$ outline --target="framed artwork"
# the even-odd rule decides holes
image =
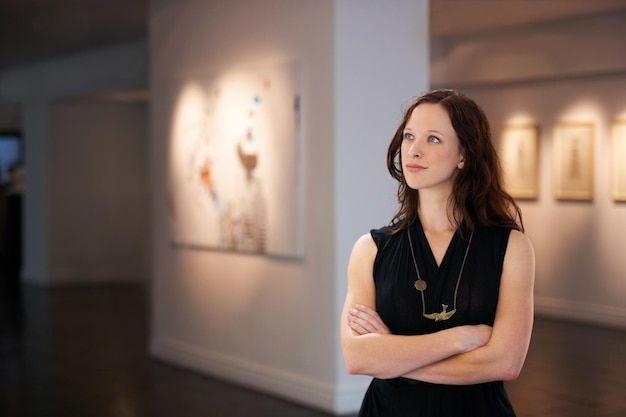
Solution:
[[[563,200],[592,200],[594,192],[594,123],[574,122],[557,122],[553,130],[554,186],[555,198]]]
[[[519,199],[536,199],[538,196],[538,175],[539,171],[538,162],[538,134],[539,130],[537,124],[505,124],[502,129],[500,138],[499,147],[500,156],[503,169],[505,187],[508,193],[513,197]]]
[[[614,201],[626,201],[626,120],[618,120],[613,122],[611,129],[611,153],[612,157],[611,176],[611,195]]]
[[[166,91],[172,104],[171,132],[169,132],[167,202],[169,210],[172,241],[175,247],[228,251],[284,258],[301,258],[303,254],[303,234],[302,213],[303,205],[300,96],[300,64],[290,61],[275,64],[237,68],[211,74],[199,74],[171,79]]]

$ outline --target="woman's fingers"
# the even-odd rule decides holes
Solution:
[[[348,319],[351,327],[360,334],[364,334],[376,332],[376,329],[370,320],[371,317],[351,308],[348,314]]]
[[[375,333],[390,333],[388,329],[376,311],[368,307],[362,305],[358,305],[348,311],[348,318],[351,328],[360,334]]]

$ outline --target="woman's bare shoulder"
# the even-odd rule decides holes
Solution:
[[[508,250],[522,256],[532,256],[534,259],[534,249],[531,241],[529,237],[524,233],[520,231],[516,230],[512,230],[509,237]]]
[[[354,248],[358,248],[360,250],[371,250],[372,248],[376,249],[376,245],[372,236],[371,233],[366,233],[362,235],[355,241]]]

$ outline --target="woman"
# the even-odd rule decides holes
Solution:
[[[503,189],[500,167],[486,116],[474,101],[454,90],[436,90],[417,98],[408,109],[389,146],[387,160],[389,172],[399,182],[398,195],[400,207],[389,226],[374,230],[358,239],[353,248],[348,267],[348,288],[341,323],[341,338],[345,364],[350,374],[362,374],[374,377],[365,396],[359,416],[404,416],[515,416],[501,381],[514,379],[519,375],[528,350],[533,320],[534,250],[524,233],[520,209]]]

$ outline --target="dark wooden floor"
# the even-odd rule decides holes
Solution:
[[[148,328],[148,296],[144,288],[136,286],[69,288],[48,290],[5,283],[2,287],[0,319],[0,416],[58,417],[197,417],[225,416],[232,417],[322,417],[326,414],[171,366],[149,358],[147,354]],[[519,379],[506,385],[519,417],[626,417],[626,331],[606,329],[538,318],[525,368]]]

